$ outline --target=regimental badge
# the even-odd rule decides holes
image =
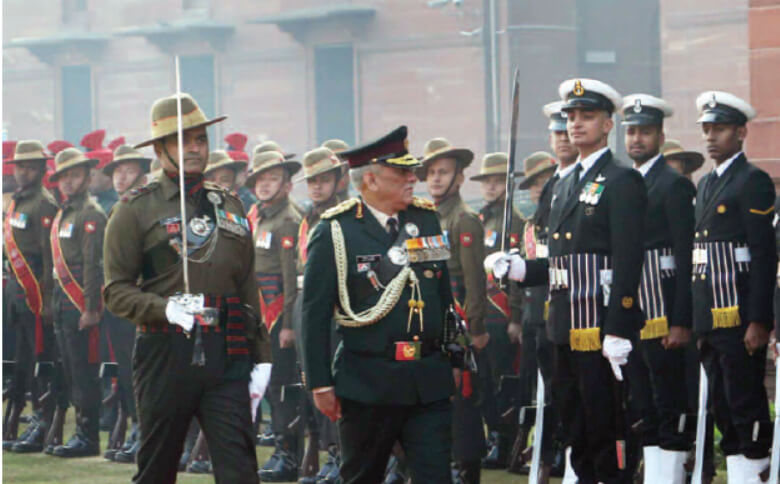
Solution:
[[[260,231],[257,236],[255,244],[256,248],[266,249],[270,249],[272,241],[273,233],[266,231]]]
[[[395,361],[409,361],[421,359],[421,343],[418,341],[402,341],[398,342],[395,342]]]
[[[287,249],[292,249],[294,246],[294,240],[292,236],[285,236],[287,237],[282,237],[281,242],[281,244],[282,248]]]
[[[409,258],[407,252],[402,247],[394,246],[389,249],[387,254],[389,259],[394,265],[405,266],[408,262]]]
[[[177,221],[168,221],[165,223],[166,233],[170,235],[174,235],[180,233],[181,231],[181,224]]]
[[[628,296],[624,297],[623,296],[621,303],[623,308],[625,309],[629,309],[633,307],[634,301],[632,297]]]
[[[583,88],[581,80],[576,80],[574,85],[573,92],[576,96],[581,96],[585,94],[585,89]]]
[[[209,227],[207,221],[207,216],[202,218],[194,218],[190,221],[189,226],[192,233],[200,237],[205,237],[209,232]]]
[[[18,212],[17,212],[11,216],[10,223],[12,227],[19,229],[25,229],[27,225],[27,214]]]
[[[417,237],[419,234],[419,229],[416,224],[410,222],[405,224],[405,230],[407,234],[411,237]]]
[[[44,216],[41,220],[43,227],[47,228],[51,227],[52,222],[52,218],[48,216]]]
[[[470,247],[473,241],[473,238],[471,234],[472,233],[466,232],[460,234],[460,242],[463,247]]]
[[[67,223],[61,227],[59,232],[58,235],[60,238],[69,238],[72,236],[73,228],[73,224],[71,223]]]
[[[637,98],[633,107],[634,114],[635,113],[639,113],[642,111],[642,107],[641,100]]]
[[[606,177],[605,177],[601,174],[600,174],[596,177],[595,181],[598,183],[602,183],[600,182],[606,181]]]
[[[221,204],[222,202],[222,198],[220,194],[214,191],[209,191],[207,194],[207,198],[209,202],[213,204],[215,207]]]
[[[708,102],[708,106],[710,109],[714,109],[717,105],[716,93],[712,93],[712,95],[710,101]]]
[[[84,223],[84,228],[87,233],[94,233],[96,230],[96,223],[92,221],[88,221]]]
[[[519,235],[515,233],[511,233],[509,238],[510,248],[514,248],[518,246],[519,242]]]

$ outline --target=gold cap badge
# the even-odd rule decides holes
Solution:
[[[576,80],[574,85],[573,92],[576,96],[581,96],[585,93],[585,89],[584,89],[580,80]]]

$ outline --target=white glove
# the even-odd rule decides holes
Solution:
[[[623,381],[622,369],[619,367],[626,364],[628,360],[628,356],[633,348],[630,340],[610,335],[606,335],[603,343],[602,352],[603,356],[608,359],[615,377],[619,381]]]
[[[203,295],[178,294],[173,296],[169,297],[165,312],[169,323],[182,327],[185,332],[190,332],[194,325],[195,319],[195,315],[203,311],[204,301]]]
[[[264,395],[270,380],[271,370],[272,366],[271,363],[260,363],[255,365],[250,375],[249,390],[251,401],[251,409],[253,422],[255,420],[257,408]]]
[[[506,252],[494,252],[485,258],[484,263],[484,268],[487,274],[492,273],[496,279],[500,279],[507,275],[511,279],[521,282],[525,279],[526,271],[526,266],[525,262],[518,253],[514,252],[504,253]]]

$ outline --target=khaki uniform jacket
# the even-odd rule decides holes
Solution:
[[[82,279],[80,283],[84,294],[86,311],[95,311],[101,309],[101,286],[103,282],[102,263],[102,247],[106,221],[105,213],[95,200],[85,192],[64,201],[62,205],[63,213],[60,220],[58,237],[65,261],[72,272],[74,266],[82,266]]]
[[[484,318],[487,301],[486,297],[486,275],[482,265],[485,257],[484,236],[484,230],[477,214],[465,204],[458,193],[449,197],[437,205],[438,213],[442,230],[448,237],[451,249],[451,256],[447,263],[451,279],[456,286],[462,284],[466,294],[459,294],[457,290],[452,294],[464,309],[470,333],[477,336],[486,332]]]
[[[111,312],[136,324],[164,326],[168,324],[165,312],[168,297],[184,290],[182,260],[170,244],[171,240],[163,221],[180,215],[178,184],[163,174],[156,179],[117,202],[107,226],[104,246],[105,282],[104,296],[107,307]],[[256,313],[260,314],[256,281],[253,273],[254,251],[249,231],[244,236],[216,227],[210,237],[218,237],[212,248],[210,241],[190,254],[189,268],[190,290],[192,294],[237,294],[243,303],[252,307]],[[247,339],[253,363],[271,362],[269,339],[264,326],[247,321]],[[204,189],[219,194],[223,199],[222,207],[224,211],[245,217],[240,200],[218,186],[207,182]],[[187,213],[194,213],[195,207],[189,196],[186,202]]]
[[[485,256],[489,255],[501,249],[501,239],[503,230],[504,200],[500,199],[486,205],[480,210],[479,217],[483,224],[485,232]],[[508,296],[509,304],[512,315],[511,322],[521,324],[522,320],[523,290],[514,284],[510,284],[508,288]],[[508,250],[522,247],[524,221],[517,209],[513,207],[513,213],[510,234],[510,246]]]
[[[14,214],[4,214],[24,221],[16,224],[12,223],[12,231],[14,239],[20,251],[28,263],[39,284],[42,297],[42,318],[44,322],[51,323],[51,298],[53,286],[52,267],[52,257],[50,243],[50,228],[58,209],[56,201],[49,191],[40,185],[16,191],[11,197],[15,202]],[[11,277],[14,277],[11,270]]]
[[[301,216],[290,200],[286,198],[268,207],[258,206],[259,221],[252,231],[255,243],[255,272],[267,274],[281,274],[282,278],[284,305],[281,320],[283,329],[292,329],[292,311],[297,295],[297,237]]]

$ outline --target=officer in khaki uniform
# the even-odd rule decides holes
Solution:
[[[300,381],[295,348],[295,335],[292,324],[293,309],[297,295],[297,236],[301,218],[290,202],[289,195],[292,186],[291,177],[302,168],[299,162],[285,159],[284,155],[277,151],[264,151],[254,155],[246,184],[253,189],[258,201],[250,210],[248,216],[254,237],[255,263],[254,267],[259,293],[262,318],[269,332],[274,363],[272,368],[268,390],[276,450],[259,472],[262,481],[276,482],[296,479],[300,458],[302,433],[290,431],[289,426],[297,415],[300,392],[296,391],[295,385]]]
[[[346,166],[331,150],[325,147],[320,147],[306,153],[303,158],[303,176],[296,181],[305,181],[311,204],[301,220],[298,232],[298,255],[299,289],[302,288],[304,267],[308,256],[307,248],[308,242],[323,213],[335,206],[341,201],[337,191],[343,180]],[[316,450],[320,442],[312,442],[319,440],[328,452],[327,460],[316,474],[310,469],[302,469],[302,475],[299,484],[315,484],[320,480],[329,478],[334,482],[338,477],[339,455],[338,427],[314,408],[311,395],[307,393],[307,411],[304,416],[309,433],[307,456],[311,450]],[[296,333],[296,345],[302,365],[304,356],[301,345],[302,321],[301,317],[303,297],[298,297],[294,311],[293,322]],[[340,340],[334,323],[331,344],[334,351]]]
[[[233,159],[230,153],[224,150],[218,150],[210,153],[208,164],[204,172],[204,176],[207,180],[219,185],[225,190],[232,192],[236,192],[236,184],[238,175],[240,171],[246,168],[247,163],[245,162]]]
[[[132,353],[135,337],[135,327],[131,322],[116,316],[107,311],[104,315],[104,328],[110,339],[113,351],[118,368],[118,379],[120,402],[122,412],[116,424],[116,429],[123,423],[119,421],[130,415],[132,422],[132,428],[126,441],[119,447],[108,447],[104,453],[104,457],[110,461],[116,460],[118,452],[123,455],[118,458],[120,462],[133,462],[140,444],[137,438],[137,419],[132,384]],[[112,161],[102,168],[102,172],[112,180],[114,190],[120,198],[127,195],[131,190],[145,184],[145,176],[149,171],[151,160],[129,144],[121,144],[114,151]]]
[[[43,440],[52,416],[54,399],[50,398],[42,415],[36,417],[23,437],[16,442],[19,417],[26,404],[26,391],[32,390],[33,397],[45,392],[44,381],[34,382],[33,375],[36,361],[52,361],[56,356],[52,321],[51,298],[53,285],[51,252],[49,231],[57,210],[56,200],[41,183],[46,169],[47,156],[41,143],[36,140],[18,141],[12,159],[5,162],[13,167],[13,175],[18,187],[13,194],[5,216],[3,230],[5,256],[9,262],[11,275],[6,295],[10,302],[11,313],[9,319],[16,330],[15,363],[8,402],[12,407],[4,437],[4,447],[17,452],[40,452],[43,447]],[[37,389],[31,387],[37,384],[42,387]]]
[[[484,231],[478,216],[462,200],[459,191],[464,179],[464,170],[474,160],[471,150],[455,148],[445,138],[433,138],[425,144],[422,165],[418,170],[418,178],[427,184],[428,190],[436,204],[442,230],[449,240],[451,255],[448,264],[455,306],[467,323],[473,344],[478,351],[485,349],[490,336],[485,327],[486,293],[486,277],[481,265],[484,258]],[[481,462],[486,450],[485,438],[480,406],[483,390],[477,376],[464,370],[454,404],[453,443],[453,456],[465,483],[479,482]],[[481,371],[491,374],[487,358],[480,358]]]
[[[54,272],[58,283],[54,291],[55,330],[63,363],[65,378],[76,412],[76,433],[67,443],[53,449],[53,455],[63,457],[79,457],[99,454],[99,409],[101,402],[101,392],[98,376],[100,360],[99,348],[100,334],[99,324],[103,310],[100,290],[103,280],[101,268],[102,246],[106,217],[99,205],[89,195],[90,169],[98,161],[86,157],[77,148],[68,148],[56,154],[54,171],[49,179],[57,184],[65,200],[51,225],[51,244]]]
[[[405,125],[378,140],[342,153],[350,166],[350,178],[362,197],[350,199],[324,213],[310,240],[303,289],[303,343],[308,387],[312,389],[316,407],[339,425],[342,448],[341,477],[346,484],[382,482],[392,448],[397,441],[404,450],[415,482],[443,484],[451,482],[450,468],[452,416],[450,398],[453,391],[452,369],[446,354],[442,352],[444,316],[452,302],[446,259],[449,254],[431,202],[413,197],[417,159],[408,154]],[[334,358],[331,352],[331,336],[334,314],[343,338]]]
[[[346,200],[349,196],[349,177],[347,176],[348,170],[348,166],[345,164],[343,168],[343,175],[338,184],[337,193],[341,200]],[[349,149],[349,145],[344,141],[340,139],[331,139],[326,141],[322,145],[322,147],[330,149],[335,155],[339,156],[340,153]]]
[[[296,153],[286,153],[277,142],[270,140],[258,144],[254,147],[252,156],[256,155],[260,153],[272,151],[282,153],[285,160],[289,161],[296,157]],[[297,212],[302,215],[305,213],[304,207],[291,197],[288,196],[290,202]]]
[[[505,468],[515,426],[501,422],[500,415],[508,408],[500,408],[497,395],[502,376],[514,374],[513,366],[521,338],[522,299],[523,295],[522,290],[515,285],[511,285],[508,291],[500,288],[489,274],[487,280],[487,301],[485,313],[485,325],[491,340],[489,357],[491,361],[490,373],[481,371],[480,376],[485,391],[482,408],[484,419],[490,432],[490,447],[483,463],[484,468]],[[506,153],[489,153],[483,158],[479,173],[469,179],[479,182],[485,204],[479,212],[479,218],[484,227],[485,235],[484,239],[485,253],[487,255],[501,248],[503,232],[507,158]],[[523,220],[518,211],[513,207],[512,225],[509,236],[510,248],[518,248],[521,240]]]
[[[106,285],[104,293],[108,310],[138,325],[133,358],[133,380],[142,441],[137,456],[138,471],[132,480],[137,483],[174,482],[185,436],[192,418],[197,416],[208,442],[217,482],[256,483],[258,479],[251,420],[248,380],[263,363],[271,361],[267,332],[257,316],[260,312],[254,275],[254,250],[249,226],[239,199],[216,185],[202,180],[208,154],[207,126],[226,118],[208,119],[191,96],[181,94],[181,108],[186,221],[182,222],[177,124],[177,96],[158,99],[151,108],[151,138],[135,147],[152,145],[164,171],[156,179],[125,196],[114,209],[108,223],[104,251]],[[190,294],[183,294],[182,230],[187,230]]]

